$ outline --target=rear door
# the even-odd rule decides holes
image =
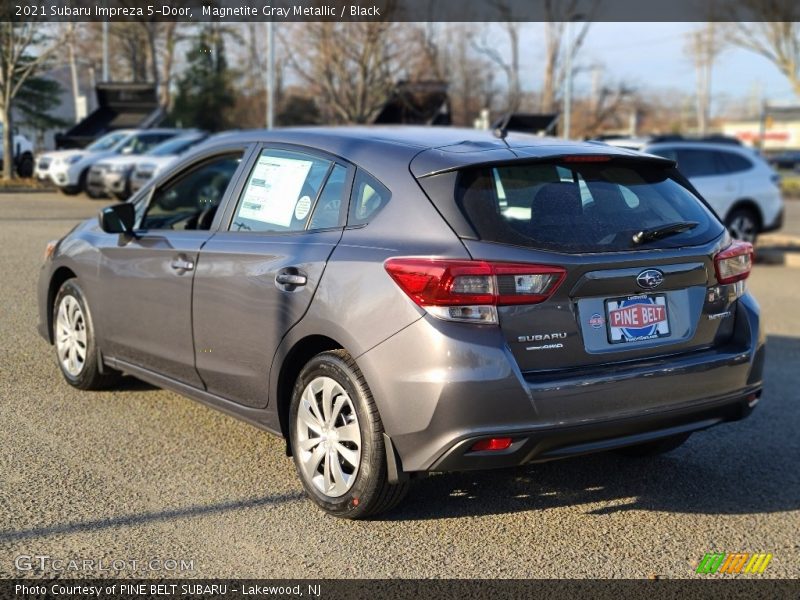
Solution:
[[[300,320],[311,302],[329,257],[342,235],[354,169],[331,156],[288,148],[271,146],[262,148],[220,231],[207,242],[201,251],[194,286],[193,323],[197,369],[208,391],[247,406],[262,407],[266,405],[270,367],[279,343],[292,326]]]
[[[725,229],[685,187],[670,178],[668,168],[662,165],[586,157],[577,161],[509,165],[463,171],[457,184],[456,202],[477,234],[461,236],[472,258],[502,263],[534,264],[566,270],[562,282],[540,303],[498,306],[498,319],[507,342],[522,371],[568,369],[705,349],[729,338],[733,322],[732,297],[710,290],[715,279],[712,258]],[[510,297],[537,283],[535,279],[514,276],[512,267],[496,277],[499,292]],[[636,233],[680,222],[689,223],[686,231],[654,240],[635,242]]]

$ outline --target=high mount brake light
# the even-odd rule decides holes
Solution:
[[[744,280],[749,276],[751,271],[754,251],[751,243],[737,240],[725,249],[720,252],[714,257],[714,261],[717,278],[719,284],[729,284]]]
[[[586,163],[607,162],[611,160],[611,156],[599,155],[570,155],[572,156],[567,156],[562,159],[564,163]]]
[[[403,291],[417,304],[436,317],[447,320],[486,323],[497,323],[497,306],[531,304],[543,302],[551,296],[565,277],[565,270],[560,267],[519,263],[401,257],[388,259],[385,263],[385,269]]]

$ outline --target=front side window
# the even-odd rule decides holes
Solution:
[[[346,173],[347,169],[326,159],[299,152],[271,149],[266,149],[261,152],[244,188],[230,228],[234,231],[272,232],[276,233],[300,231],[338,226]]]
[[[677,152],[677,166],[680,172],[688,178],[704,176],[713,176],[719,174],[716,153],[712,151],[691,149],[679,149]]]
[[[140,224],[140,229],[173,230],[209,230],[218,207],[238,167],[242,157],[242,151],[213,158],[195,166],[154,191]]]

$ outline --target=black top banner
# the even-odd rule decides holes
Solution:
[[[39,21],[108,21],[112,22],[142,20],[192,22],[222,21],[227,22],[268,21],[281,22],[323,21],[338,22],[390,21],[401,22],[501,22],[584,21],[607,22],[695,22],[718,21],[722,22],[755,21],[782,22],[796,21],[800,12],[800,2],[793,0],[509,0],[266,0],[3,0],[0,10],[0,20]]]

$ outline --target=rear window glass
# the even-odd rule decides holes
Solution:
[[[658,165],[629,165],[613,163],[547,164],[538,163],[463,170],[458,178],[456,198],[459,208],[482,240],[568,252],[618,251],[642,248],[674,247],[704,243],[723,233],[722,226],[703,204],[683,186],[669,178],[668,172]],[[681,222],[698,223],[692,229],[657,239],[638,243],[633,242],[634,234]]]

